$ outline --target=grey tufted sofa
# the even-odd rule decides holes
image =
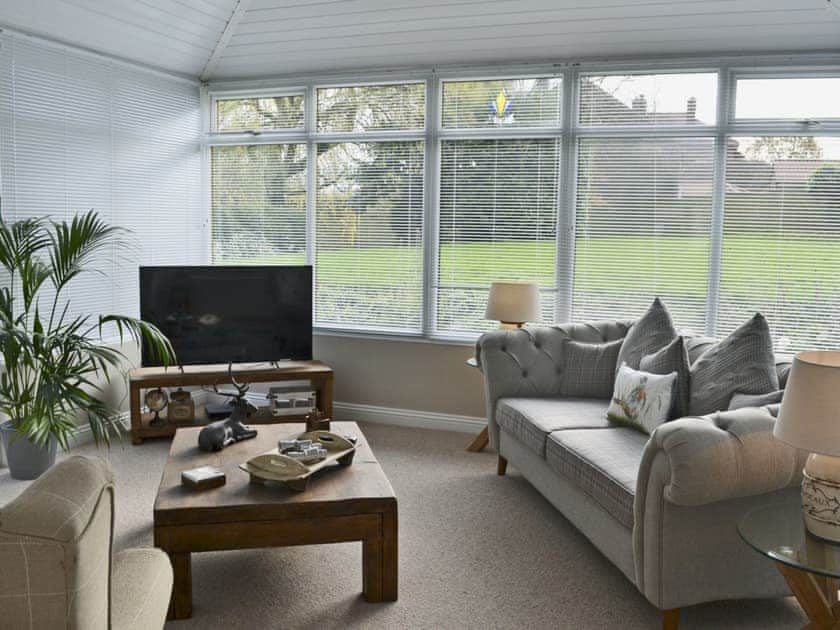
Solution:
[[[615,321],[491,331],[478,339],[476,356],[484,378],[490,442],[499,452],[499,475],[510,462],[630,580],[653,605],[662,610],[664,627],[676,628],[679,607],[723,599],[789,596],[789,590],[772,564],[741,542],[736,531],[736,521],[747,509],[797,493],[805,454],[781,443],[771,435],[779,405],[720,412],[706,416],[680,418],[660,426],[651,437],[632,429],[611,424],[606,418],[607,399],[580,398],[564,380],[564,345],[570,340],[596,344],[623,338],[633,322]],[[686,345],[692,362],[714,341],[707,338],[686,336]],[[783,388],[791,364],[781,360],[776,366]]]

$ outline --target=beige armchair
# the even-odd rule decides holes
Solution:
[[[16,499],[0,510],[0,626],[7,629],[31,628],[85,630],[114,629],[150,629],[163,627],[170,599],[173,576],[169,558],[158,549],[131,549],[112,556],[114,501],[113,472],[105,459],[73,456],[58,464],[31,485]]]

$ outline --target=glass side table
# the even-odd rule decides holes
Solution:
[[[746,513],[739,522],[737,528],[742,539],[755,550],[773,560],[811,622],[807,627],[817,629],[840,629],[840,605],[838,601],[838,580],[840,576],[840,544],[822,540],[807,532],[803,520],[800,497],[796,496],[788,501],[764,506]]]

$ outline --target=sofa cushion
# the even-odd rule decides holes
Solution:
[[[640,365],[642,371],[658,374],[667,374],[673,372],[677,373],[673,403],[668,419],[680,418],[688,414],[689,408],[690,370],[688,355],[685,347],[684,338],[680,336],[676,338],[669,344],[657,352],[642,358]]]
[[[732,395],[736,392],[747,394],[766,394],[779,389],[779,379],[776,369],[772,339],[767,320],[758,312],[754,317],[740,326],[728,336],[706,350],[691,366],[689,412],[693,417],[728,409]]]
[[[669,312],[661,300],[657,297],[646,312],[630,329],[624,339],[617,360],[616,368],[624,364],[633,369],[639,370],[641,359],[645,356],[656,352],[670,343],[678,335],[674,326]]]
[[[568,429],[593,428],[607,428],[611,426],[606,417],[607,402],[599,399],[582,399],[566,398],[562,399],[540,398],[502,398],[497,402],[496,418],[499,425],[514,438],[544,458],[547,435],[553,431]]]
[[[575,341],[567,341],[564,347],[564,371],[560,391],[561,395],[574,397],[610,399],[614,385],[617,358],[623,343],[621,339],[604,343],[583,343]]]
[[[633,429],[615,428],[598,430],[568,430],[551,432],[546,443],[546,461],[551,468],[568,479],[594,500],[625,527],[632,528],[634,520],[633,507],[638,471],[648,436]]]
[[[628,426],[649,435],[659,426],[668,420],[672,409],[678,373],[674,371],[667,374],[656,374],[632,369],[625,364],[618,369],[613,397],[607,412],[608,418],[615,423]]]

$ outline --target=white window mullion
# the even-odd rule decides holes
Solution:
[[[579,89],[577,83],[577,72],[572,69],[564,73],[563,83],[565,87],[562,104],[562,143],[559,155],[559,173],[557,222],[556,281],[557,291],[555,303],[555,320],[561,322],[571,321],[573,317],[575,218],[575,210],[577,151],[577,143],[576,126]]]
[[[704,330],[706,335],[713,336],[717,328],[718,313],[720,301],[720,284],[722,243],[723,239],[725,182],[727,138],[723,130],[728,123],[731,110],[731,79],[728,68],[721,68],[718,77],[718,92],[717,115],[718,132],[715,137],[715,150],[714,181],[710,241],[706,311]]]
[[[306,192],[306,263],[314,266],[316,258],[316,222],[317,162],[317,144],[310,138],[314,132],[316,123],[316,112],[315,89],[311,86],[306,89],[305,104],[305,129],[307,136],[307,158],[306,171],[307,175]],[[317,282],[317,269],[313,268],[313,283]]]
[[[438,223],[440,215],[439,199],[440,143],[437,133],[440,127],[440,80],[432,77],[427,83],[426,98],[426,135],[424,185],[424,240],[423,255],[424,259],[423,270],[423,335],[431,336],[436,328],[437,301],[436,281],[439,263],[438,252]]]

